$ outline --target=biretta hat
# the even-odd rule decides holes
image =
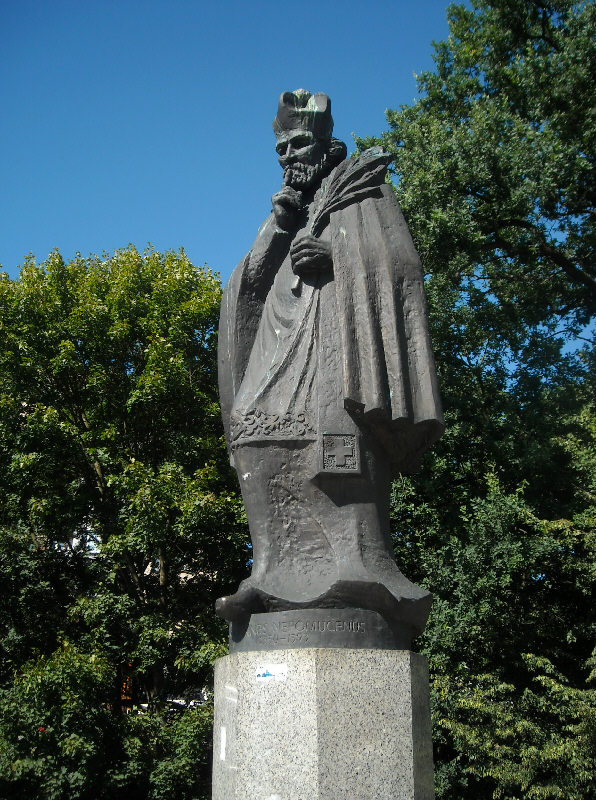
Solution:
[[[311,131],[318,139],[330,139],[333,129],[333,120],[331,114],[331,100],[325,93],[317,93],[313,94],[303,89],[298,89],[293,92],[284,92],[280,97],[277,114],[273,122],[273,129],[276,135],[289,131],[299,129]]]

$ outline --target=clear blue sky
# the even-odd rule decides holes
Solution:
[[[122,248],[131,242],[142,250],[149,241],[159,250],[184,247],[194,264],[207,263],[225,279],[252,243],[258,227],[270,210],[270,197],[280,186],[281,170],[276,161],[271,124],[281,92],[302,87],[330,95],[336,135],[352,147],[352,135],[378,134],[386,128],[384,109],[413,101],[416,95],[414,74],[433,67],[431,41],[447,37],[446,0],[369,0],[365,2],[324,0],[295,3],[229,0],[220,4],[198,0],[0,0],[2,123],[0,130],[0,264],[14,278],[29,250],[42,262],[55,246],[69,260],[77,250],[84,255]]]

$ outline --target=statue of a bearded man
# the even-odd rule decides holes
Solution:
[[[222,412],[232,462],[238,473],[252,538],[253,571],[234,594],[217,600],[217,612],[228,621],[244,622],[253,614],[300,609],[358,608],[377,612],[408,640],[420,633],[428,617],[431,595],[405,578],[393,559],[389,523],[390,481],[395,474],[415,471],[424,451],[443,433],[438,387],[430,344],[421,265],[392,189],[385,181],[389,156],[376,147],[348,160],[345,145],[332,137],[331,100],[324,94],[299,90],[282,94],[273,125],[283,177],[282,189],[272,197],[273,210],[259,231],[253,247],[237,267],[224,291],[219,332],[219,375]]]

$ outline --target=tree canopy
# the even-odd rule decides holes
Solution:
[[[596,503],[593,322],[595,277],[594,248],[596,6],[564,0],[473,0],[471,6],[449,6],[449,39],[435,45],[436,70],[418,76],[420,95],[414,104],[386,112],[390,128],[378,138],[358,140],[359,148],[381,143],[393,155],[396,190],[428,274],[427,285],[434,345],[446,413],[447,434],[426,459],[421,474],[399,480],[394,487],[393,508],[397,558],[405,573],[434,591],[436,601],[421,645],[431,659],[438,798],[553,798],[581,800],[595,796],[596,696],[589,677],[595,665],[593,604]]]
[[[536,320],[554,313],[584,324],[594,311],[596,299],[595,228],[596,77],[595,4],[565,0],[499,0],[488,2],[473,1],[471,9],[460,4],[448,7],[450,38],[435,45],[436,70],[418,76],[420,98],[413,104],[387,113],[390,129],[380,139],[396,156],[400,198],[410,212],[410,223],[425,237],[419,241],[427,269],[434,274],[449,262],[454,275],[467,274],[475,287],[488,289],[505,311],[524,301],[524,310]],[[529,281],[535,289],[531,298],[525,288]]]
[[[218,279],[207,270],[194,268],[183,253],[137,252],[133,247],[102,258],[76,258],[67,265],[56,252],[40,267],[29,259],[17,281],[0,280],[0,322],[3,347],[0,356],[0,572],[4,589],[0,596],[0,794],[4,797],[166,797],[175,785],[181,797],[197,797],[209,775],[210,727],[209,706],[203,703],[213,657],[225,651],[225,627],[213,616],[214,599],[232,588],[246,571],[246,532],[227,461],[216,391],[215,336],[220,294]],[[145,715],[121,714],[143,706]]]

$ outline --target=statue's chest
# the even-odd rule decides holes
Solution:
[[[315,274],[300,281],[292,270],[291,245],[278,271],[274,282],[273,291],[277,307],[289,316],[300,319],[302,309],[310,304],[312,292],[320,288],[321,278]],[[292,244],[298,241],[303,237],[311,234],[312,223],[318,211],[318,192],[314,199],[304,211],[298,226],[292,238]]]

